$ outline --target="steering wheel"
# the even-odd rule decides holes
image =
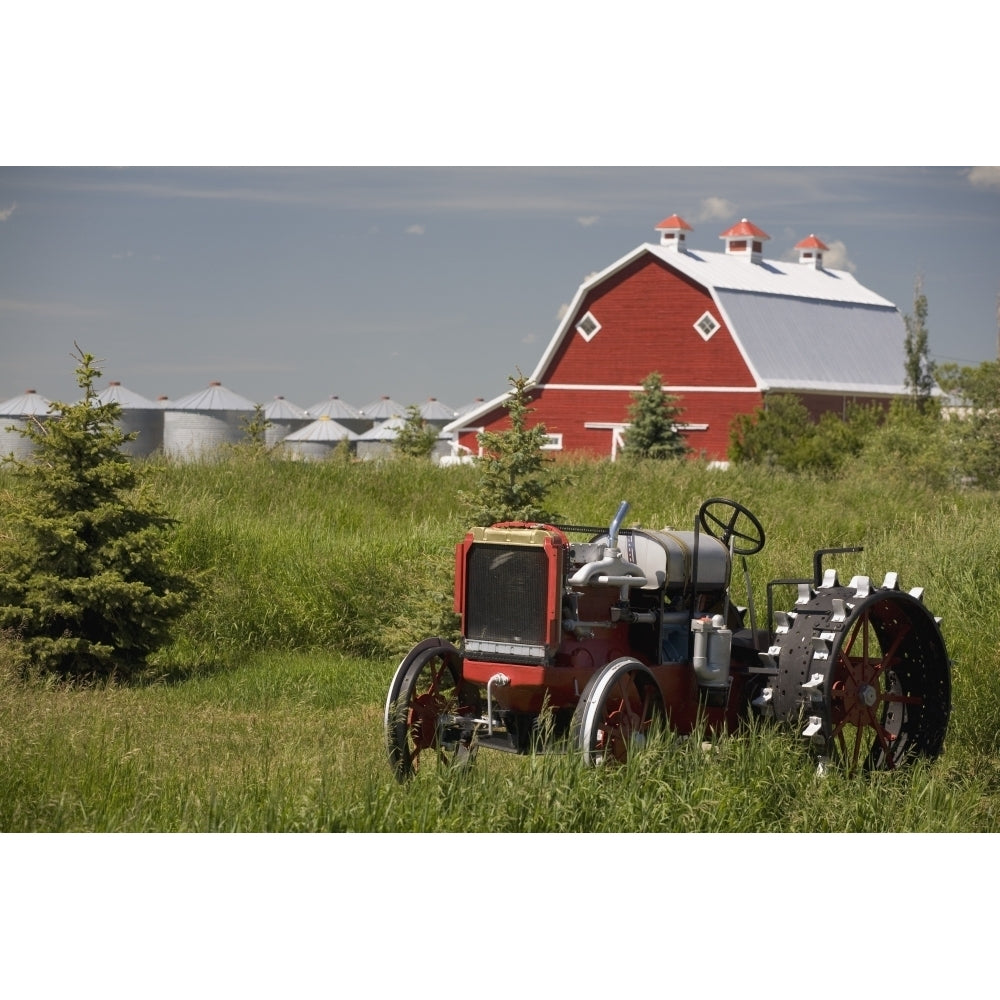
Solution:
[[[765,533],[758,519],[744,506],[730,499],[718,497],[706,500],[699,509],[699,520],[702,527],[709,535],[721,541],[728,547],[732,539],[739,540],[731,547],[734,553],[740,555],[751,555],[758,552],[764,547]],[[740,523],[741,517],[750,523],[747,527]],[[724,514],[719,508],[728,509]]]

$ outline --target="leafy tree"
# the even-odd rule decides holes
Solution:
[[[630,424],[624,434],[624,457],[631,458],[671,459],[684,457],[690,450],[684,437],[678,429],[681,412],[676,397],[663,393],[661,374],[653,372],[644,379],[641,390],[631,394],[632,403],[628,411]]]
[[[428,458],[432,452],[435,444],[439,436],[438,429],[424,420],[418,405],[412,404],[407,407],[405,420],[393,442],[393,447],[397,454],[417,458]]]
[[[935,381],[935,366],[928,356],[928,333],[927,329],[928,303],[922,287],[922,278],[918,277],[915,283],[913,313],[904,317],[906,335],[904,344],[905,352],[905,385],[910,393],[911,399],[921,413],[925,411],[930,400]]]
[[[166,536],[173,523],[140,479],[137,465],[121,452],[120,445],[133,437],[119,429],[120,405],[98,401],[93,382],[102,375],[91,356],[76,347],[76,378],[84,397],[75,404],[53,402],[49,421],[19,431],[34,443],[34,451],[27,461],[13,460],[15,476],[23,487],[11,493],[13,507],[8,516],[13,532],[0,551],[0,629],[17,634],[22,664],[72,675],[125,674],[145,663],[149,654],[170,640],[170,627],[197,594],[197,585],[173,568]]]
[[[477,490],[471,495],[460,494],[476,524],[488,524],[505,521],[530,521],[551,522],[557,517],[545,507],[546,498],[552,483],[552,476],[545,469],[552,460],[544,454],[543,447],[548,437],[544,424],[527,427],[527,420],[530,413],[530,380],[519,371],[517,376],[508,376],[511,390],[504,404],[509,414],[510,426],[508,430],[479,433],[478,440],[484,454],[477,462],[480,474]]]
[[[957,441],[961,474],[981,486],[992,489],[1000,488],[1000,361],[988,361],[975,366],[942,365],[938,375],[941,388],[955,396],[959,408],[951,421]]]
[[[796,395],[778,394],[768,398],[764,406],[749,414],[738,414],[731,422],[729,456],[733,462],[773,465],[791,469],[802,465],[801,454],[814,431],[808,410]]]

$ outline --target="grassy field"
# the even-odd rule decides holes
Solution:
[[[471,769],[425,773],[404,788],[394,781],[384,757],[381,712],[397,661],[415,640],[451,629],[452,548],[467,528],[460,493],[474,487],[474,469],[441,469],[416,461],[308,464],[257,460],[238,454],[218,464],[150,465],[148,473],[179,523],[175,544],[184,562],[203,579],[204,593],[143,679],[131,683],[81,687],[15,677],[0,643],[0,830],[5,832],[292,831],[417,832],[799,832],[856,831],[991,832],[1000,828],[1000,685],[998,679],[1000,526],[994,494],[926,489],[910,473],[867,461],[835,480],[750,469],[711,470],[696,462],[631,466],[569,461],[560,467],[570,478],[554,490],[552,504],[567,521],[606,525],[623,498],[632,504],[628,523],[688,529],[703,498],[731,496],[758,514],[769,542],[749,563],[760,603],[767,579],[808,574],[814,548],[863,544],[865,552],[836,563],[843,577],[899,571],[902,587],[924,586],[926,603],[941,622],[953,664],[953,716],[943,757],[904,771],[851,780],[833,772],[819,779],[801,741],[787,729],[758,727],[722,739],[707,753],[699,740],[658,739],[621,770],[585,770],[573,756],[514,757],[482,751]]]

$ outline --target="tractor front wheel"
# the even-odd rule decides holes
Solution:
[[[630,754],[644,745],[653,726],[664,719],[663,699],[657,682],[648,668],[633,658],[623,657],[608,664],[591,678],[583,691],[571,725],[571,736],[575,749],[581,752],[585,763],[594,766],[625,762]]]
[[[467,755],[470,751],[460,723],[460,717],[473,711],[475,706],[463,704],[466,687],[462,682],[461,656],[456,648],[444,640],[434,638],[422,641],[411,650],[397,668],[386,702],[384,724],[389,762],[397,779],[402,782],[415,775],[424,759],[452,764],[458,755]]]

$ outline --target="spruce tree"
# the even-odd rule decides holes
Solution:
[[[404,422],[393,442],[394,451],[400,455],[417,458],[428,458],[432,452],[439,436],[437,428],[425,421],[418,405],[412,404],[407,407]]]
[[[16,636],[23,665],[74,676],[125,675],[144,664],[149,654],[170,640],[170,627],[197,594],[197,585],[174,567],[167,545],[173,522],[140,478],[139,469],[119,448],[134,436],[120,430],[120,404],[99,402],[93,383],[102,375],[91,356],[76,346],[76,378],[84,397],[75,403],[52,402],[48,421],[19,431],[34,443],[34,453],[25,460],[12,460],[18,488],[11,492],[10,529],[0,550],[0,629]]]
[[[643,380],[641,390],[631,394],[632,403],[628,411],[629,425],[623,435],[624,443],[623,455],[627,458],[671,459],[684,457],[690,450],[678,427],[681,413],[676,397],[663,392],[661,374],[653,371]]]
[[[506,430],[480,433],[477,438],[483,453],[477,463],[479,470],[479,484],[475,493],[461,496],[477,525],[485,525],[506,521],[552,522],[557,516],[547,509],[546,498],[552,483],[552,477],[545,468],[553,461],[542,451],[548,437],[544,424],[526,425],[530,413],[531,381],[519,371],[517,376],[508,376],[511,390],[504,404],[509,414],[510,428]]]

